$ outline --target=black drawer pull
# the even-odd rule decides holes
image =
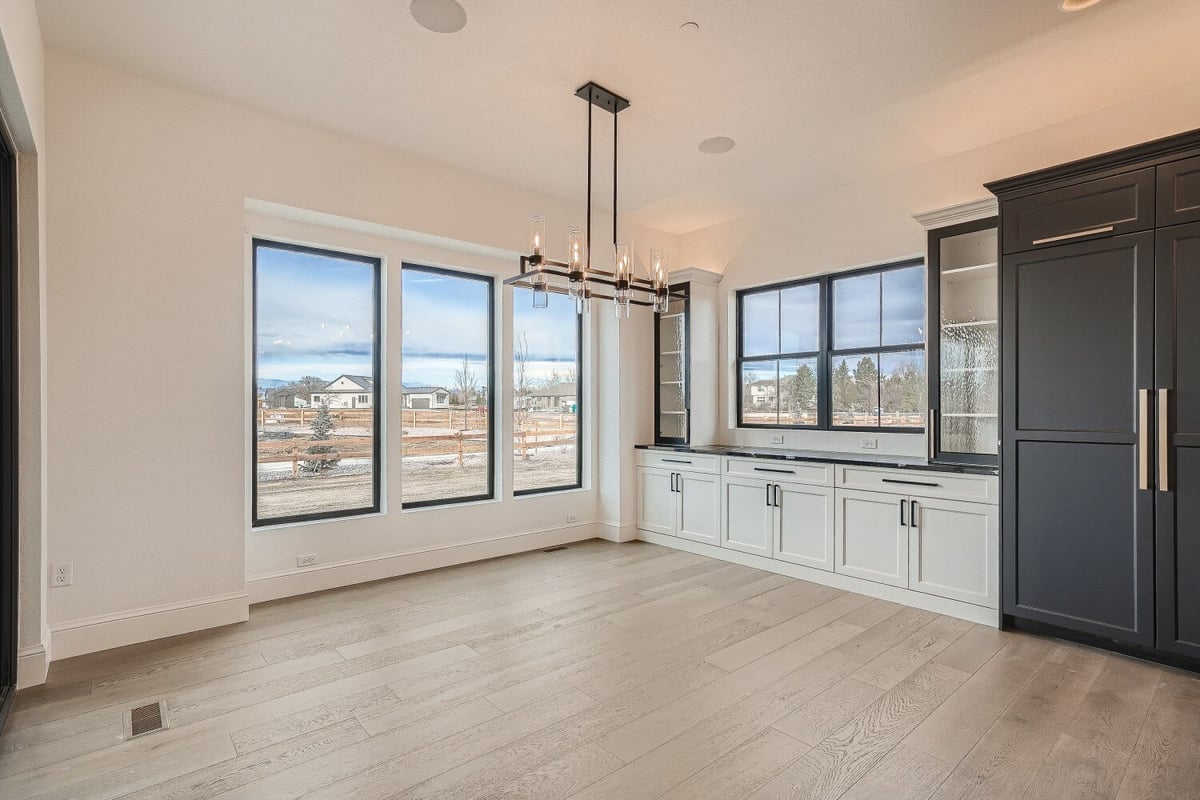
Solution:
[[[940,487],[941,484],[934,482],[927,482],[907,480],[884,478],[880,480],[884,483],[886,483],[927,487]]]
[[[785,474],[795,474],[795,470],[790,469],[772,468],[754,467],[754,471]]]
[[[692,464],[693,462],[689,460],[675,459],[664,458],[660,460],[664,463],[683,464]]]

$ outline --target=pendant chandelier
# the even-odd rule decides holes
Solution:
[[[617,115],[630,105],[629,101],[590,81],[574,93],[588,102],[587,183],[587,218],[585,227],[567,226],[567,258],[563,262],[546,256],[546,226],[544,216],[536,214],[530,217],[529,253],[520,258],[520,273],[505,280],[506,284],[533,290],[533,308],[547,308],[549,293],[564,294],[575,300],[578,314],[589,313],[592,299],[612,300],[618,318],[628,318],[631,305],[650,307],[657,313],[665,312],[669,298],[667,258],[661,249],[650,249],[649,279],[638,277],[635,273],[632,249],[628,241],[619,241],[617,233],[617,178],[618,174]],[[612,181],[613,215],[612,230],[614,267],[611,272],[592,267],[591,260],[593,110],[597,106],[613,116],[613,170]]]

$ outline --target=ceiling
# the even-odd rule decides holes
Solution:
[[[403,0],[38,0],[46,44],[203,94],[372,141],[555,196],[582,199],[587,106],[572,93],[588,79],[599,82],[633,102],[620,116],[622,213],[677,235],[835,188],[862,183],[991,147],[1053,140],[1055,127],[1073,120],[1102,121],[1146,93],[1200,82],[1200,50],[1189,41],[1200,26],[1200,3],[1195,0],[1109,0],[1088,11],[1063,15],[1054,0],[523,0],[461,0],[469,21],[460,33],[440,35],[417,26]],[[611,118],[598,112],[598,169],[608,175]],[[732,136],[737,148],[724,155],[702,155],[696,145],[712,136]],[[695,34],[679,31],[685,21],[700,23]],[[606,189],[599,188],[596,201],[608,204]]]

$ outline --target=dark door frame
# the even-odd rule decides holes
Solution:
[[[18,317],[16,174],[15,149],[10,146],[5,136],[0,135],[0,236],[0,371],[4,375],[0,387],[0,732],[2,732],[14,699],[17,679],[18,592],[18,435]]]

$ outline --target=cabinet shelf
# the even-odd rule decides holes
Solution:
[[[996,367],[964,367],[952,368],[948,367],[941,370],[944,373],[959,373],[982,372],[996,372],[998,368]]]
[[[683,351],[677,350],[672,351],[660,351],[658,355],[662,356],[677,355],[681,355]]]
[[[978,320],[978,321],[947,323],[942,323],[941,327],[944,329],[956,329],[972,327],[978,327],[998,324],[998,320]]]
[[[967,266],[942,269],[940,275],[958,275],[966,273],[997,268],[998,262],[985,263]]]
[[[939,415],[943,418],[970,418],[993,419],[998,418],[998,414],[994,413],[942,413]]]

